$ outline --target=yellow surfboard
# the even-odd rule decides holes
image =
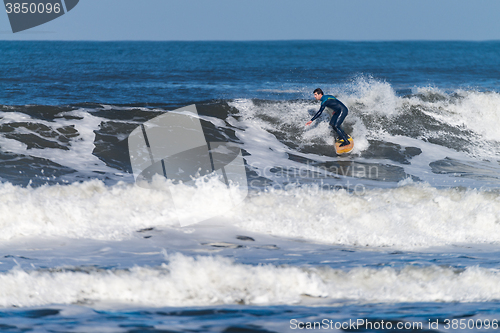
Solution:
[[[339,146],[343,143],[343,140],[336,140],[335,143],[335,150],[338,155],[339,155],[351,152],[353,150],[354,146],[354,142],[351,136],[348,136],[348,141],[349,139],[350,144],[342,147]]]

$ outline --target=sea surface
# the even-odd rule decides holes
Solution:
[[[212,42],[0,42],[0,332],[293,332],[297,331],[360,332],[481,332],[498,331],[500,324],[500,42],[346,42],[324,41]],[[206,140],[229,142],[242,150],[248,184],[248,196],[236,208],[210,207],[221,212],[219,216],[184,226],[179,224],[170,197],[172,183],[157,176],[147,187],[135,184],[127,138],[137,128],[156,117],[195,103]],[[312,126],[304,126],[319,108],[311,93],[318,87],[340,99],[350,110],[343,127],[355,140],[355,149],[348,155],[336,156],[333,148],[334,136],[325,112]],[[228,189],[207,177],[194,185],[176,184],[178,198],[196,193],[198,201],[190,210],[194,214]],[[232,184],[233,193],[247,190]]]

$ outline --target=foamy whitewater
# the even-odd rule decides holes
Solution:
[[[27,79],[21,83],[28,94],[0,97],[0,331],[74,332],[292,332],[291,321],[311,322],[326,319],[338,322],[360,319],[379,321],[430,323],[438,319],[439,327],[429,331],[447,331],[446,320],[472,318],[475,323],[499,319],[500,281],[499,265],[500,245],[500,89],[487,73],[481,79],[466,71],[449,81],[401,59],[411,50],[443,51],[440,43],[408,43],[389,45],[400,57],[393,65],[414,78],[405,82],[397,74],[377,75],[378,60],[388,56],[384,45],[373,43],[378,52],[356,43],[291,42],[287,43],[191,43],[141,43],[142,51],[160,55],[175,50],[179,58],[168,59],[169,67],[161,67],[165,58],[150,59],[152,68],[163,68],[159,78],[146,76],[130,85],[115,77],[103,75],[98,61],[90,65],[63,61],[61,67],[81,80],[68,83],[65,75],[58,78],[72,88],[60,96],[49,90],[41,78],[36,87]],[[178,184],[159,176],[151,182],[134,182],[127,141],[132,130],[157,116],[195,103],[207,142],[229,142],[241,149],[249,187],[230,184],[229,189],[212,174],[198,179],[194,183]],[[350,108],[343,128],[356,140],[353,153],[337,157],[333,148],[334,136],[325,113],[312,126],[304,126],[319,108],[311,93],[319,85]],[[369,64],[362,69],[359,60],[348,60],[344,68],[324,74],[326,82],[291,71],[309,62],[316,49],[345,47],[366,54]],[[61,44],[62,53],[86,58],[95,53],[120,70],[141,74],[116,52],[118,45],[106,44],[98,50],[93,43]],[[232,62],[221,67],[211,61],[198,60],[210,69],[204,77],[190,77],[198,71],[194,57],[209,51],[229,55],[250,65],[244,69]],[[271,72],[289,80],[273,84],[256,70],[275,58],[275,52],[293,55],[283,63],[268,66]],[[200,223],[183,225],[174,198],[197,198],[187,212]],[[7,54],[32,53],[23,45],[5,43]],[[186,81],[169,85],[163,81],[171,72]],[[44,44],[38,46],[50,64],[52,49]],[[180,89],[197,90],[198,94],[172,97]],[[451,55],[468,45],[452,44],[446,46]],[[241,69],[247,82],[231,75]],[[239,204],[231,208],[233,198],[244,198]],[[0,80],[5,92],[15,89]],[[47,75],[57,78],[57,73],[47,67]],[[103,89],[116,89],[108,98]],[[126,43],[121,46],[133,49],[139,45]]]

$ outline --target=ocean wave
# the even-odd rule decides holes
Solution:
[[[333,87],[329,93],[336,94],[351,110],[343,128],[354,137],[354,150],[346,157],[338,157],[333,149],[334,135],[327,118],[326,114],[311,126],[304,125],[318,109],[318,103],[312,99],[276,100],[239,99],[206,102],[199,105],[201,123],[208,141],[231,141],[243,150],[248,172],[264,173],[258,164],[270,170],[303,169],[310,171],[310,164],[327,168],[332,163],[349,161],[386,170],[383,176],[371,183],[351,174],[334,174],[336,178],[349,177],[363,181],[366,186],[383,186],[390,182],[392,187],[407,177],[426,182],[434,186],[449,185],[457,180],[456,174],[460,175],[459,184],[467,187],[498,186],[500,179],[497,175],[499,170],[500,140],[496,129],[500,124],[498,108],[500,97],[499,93],[459,90],[447,92],[431,87],[416,87],[403,96],[395,91],[389,83],[361,77],[346,85]],[[88,104],[62,107],[35,106],[2,107],[0,114],[0,157],[4,162],[0,167],[0,180],[19,185],[59,184],[98,178],[110,185],[120,181],[133,182],[126,137],[140,124],[168,111],[156,108]],[[287,179],[271,174],[267,181],[272,183],[297,182],[313,183],[316,179]]]
[[[327,92],[336,96],[348,106],[350,112],[344,124],[347,131],[351,133],[357,143],[355,152],[360,153],[370,148],[374,140],[384,141],[384,135],[388,134],[409,137],[465,152],[473,156],[500,156],[500,136],[496,130],[500,124],[500,94],[493,92],[484,92],[461,89],[449,92],[432,87],[415,87],[411,93],[401,97],[389,83],[361,76],[348,85],[333,88]],[[310,127],[303,126],[319,108],[319,104],[306,100],[284,101],[274,102],[270,101],[236,100],[229,104],[238,109],[243,117],[277,136],[282,141],[289,142],[299,146],[318,144],[328,145],[332,144],[333,133],[327,122],[327,114],[323,115],[323,120]]]
[[[239,218],[237,224],[246,229],[278,236],[302,238],[325,243],[361,246],[392,246],[404,248],[429,247],[463,243],[498,243],[500,239],[497,235],[500,230],[500,194],[476,190],[450,189],[437,189],[424,184],[414,185],[410,184],[393,189],[365,190],[361,195],[351,194],[344,190],[326,191],[320,187],[300,188],[288,190],[279,190],[262,193],[250,198],[237,214]]]
[[[218,212],[226,222],[246,230],[283,237],[301,239],[330,244],[381,247],[412,248],[442,246],[454,244],[479,244],[500,242],[500,194],[494,191],[468,190],[457,188],[439,189],[423,184],[406,183],[397,188],[383,189],[368,189],[360,187],[352,192],[341,189],[325,189],[315,185],[254,192],[238,206],[228,209],[223,198],[228,195],[227,189],[221,182],[214,180],[199,180],[196,187],[176,184],[175,193],[179,198],[197,196],[197,207],[189,207],[187,212],[179,212],[173,202],[169,181],[158,179],[147,188],[136,185],[122,183],[112,186],[105,186],[103,182],[97,180],[67,185],[42,186],[37,188],[27,188],[5,184],[0,184],[0,226],[2,230],[0,238],[6,240],[22,237],[62,237],[104,240],[118,240],[130,238],[137,229],[154,227],[163,228],[178,227],[178,214],[191,214],[199,221],[203,221],[205,216],[214,216]],[[239,188],[231,187],[232,196],[239,194]],[[218,205],[212,204],[214,196],[220,199]]]
[[[112,270],[78,267],[26,270],[17,267],[0,275],[0,283],[5,287],[0,296],[0,307],[21,307],[54,304],[84,304],[152,306],[208,306],[222,304],[274,305],[279,304],[301,305],[322,305],[339,301],[365,303],[396,302],[487,302],[500,299],[500,275],[498,271],[475,266],[462,269],[434,266],[423,267],[408,265],[400,269],[387,267],[379,269],[360,267],[346,271],[327,267],[304,267],[238,264],[228,258],[207,256],[190,257],[180,254],[167,255],[169,262],[158,267],[135,267],[127,270],[119,269]]]

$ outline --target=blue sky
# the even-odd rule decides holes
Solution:
[[[57,19],[27,31],[12,34],[6,12],[0,13],[0,39],[5,40],[279,40],[302,39],[353,40],[500,40],[500,1],[496,0],[315,0],[120,0],[80,0],[79,4],[70,12]]]

